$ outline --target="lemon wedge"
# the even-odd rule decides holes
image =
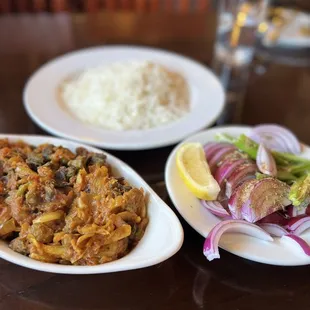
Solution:
[[[185,143],[177,150],[176,159],[177,168],[179,173],[185,184],[192,193],[198,198],[206,200],[215,200],[220,192],[220,188],[217,182],[213,177],[210,171],[210,169],[206,160],[204,151],[202,145],[199,143]]]

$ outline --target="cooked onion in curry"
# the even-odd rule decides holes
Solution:
[[[88,152],[85,148],[78,148],[75,154],[68,149],[48,144],[33,147],[23,142],[11,143],[7,140],[0,140],[0,237],[8,241],[11,249],[34,259],[46,262],[73,265],[92,265],[105,263],[119,258],[127,254],[138,242],[142,237],[148,222],[145,196],[143,190],[131,187],[124,178],[118,178],[111,175],[111,171],[104,154]]]

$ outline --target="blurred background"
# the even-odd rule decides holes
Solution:
[[[302,142],[310,144],[310,0],[273,1],[209,0],[0,0],[0,133],[47,134],[29,118],[23,106],[23,89],[28,78],[45,63],[60,55],[87,47],[114,44],[141,45],[165,49],[191,58],[211,68],[219,78],[226,91],[226,109],[214,125],[237,123],[252,125],[262,123],[278,123],[291,129]],[[205,304],[210,309],[277,309],[287,309],[293,306],[304,310],[309,303],[308,280],[304,269],[278,269],[245,261],[227,253],[223,253],[230,261],[207,266],[201,251],[202,242],[187,224],[185,244],[181,253],[158,268],[138,271],[138,280],[135,285],[130,273],[117,274],[102,278],[95,276],[83,279],[84,286],[75,277],[55,276],[45,273],[36,273],[1,261],[0,294],[3,298],[0,302],[0,309],[70,309],[102,309],[102,299],[109,309],[120,309],[118,302],[125,308],[136,309],[137,304],[154,309],[161,303],[167,303],[166,309],[202,309]],[[125,161],[146,179],[166,202],[168,197],[163,180],[166,161],[173,146],[143,151],[112,151],[111,153]],[[168,280],[162,281],[165,276]]]
[[[216,124],[237,123],[278,122],[295,129],[297,135],[304,135],[300,126],[307,126],[310,120],[310,108],[307,103],[309,99],[307,89],[310,82],[309,74],[310,60],[310,0],[283,1],[263,0],[253,1],[225,0],[213,1],[207,0],[25,0],[0,0],[0,54],[3,72],[1,79],[0,91],[3,91],[7,102],[21,102],[21,91],[28,76],[44,62],[66,52],[90,46],[108,44],[131,44],[152,46],[173,51],[195,59],[211,67],[219,77],[227,92],[227,104],[224,113]],[[5,131],[21,132],[24,127],[16,116],[14,123],[5,127]],[[299,102],[298,109],[293,105],[286,104],[290,97]],[[18,83],[20,91],[18,93],[10,82],[12,78]],[[269,112],[270,104],[277,110],[277,114]],[[16,111],[20,118],[24,117],[24,111]],[[13,105],[8,104],[2,109],[11,109]],[[28,127],[34,126],[29,119]],[[280,108],[285,105],[285,112]],[[281,92],[285,88],[287,93]],[[297,118],[299,123],[295,124]]]
[[[1,13],[14,12],[38,12],[42,11],[55,12],[65,11],[78,12],[84,11],[91,12],[95,12],[99,10],[119,10],[147,12],[163,11],[175,11],[182,12],[190,10],[191,11],[204,11],[210,9],[211,6],[215,6],[216,2],[221,2],[216,0],[1,0]],[[276,0],[272,2],[274,6],[283,6],[307,10],[310,6],[309,1],[305,0]]]

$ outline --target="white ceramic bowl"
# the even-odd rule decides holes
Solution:
[[[206,67],[195,61],[180,55],[166,51],[152,48],[119,45],[90,48],[72,52],[59,57],[44,65],[32,75],[25,86],[23,99],[25,107],[30,117],[45,130],[55,135],[80,142],[98,146],[107,149],[132,150],[148,149],[165,146],[176,143],[193,133],[209,126],[217,120],[224,106],[225,93],[217,77]],[[184,76],[189,86],[190,92],[190,101],[191,109],[189,113],[177,121],[162,126],[144,130],[115,131],[93,126],[86,124],[74,117],[59,105],[58,94],[60,84],[67,78],[77,72],[100,65],[107,66],[115,62],[126,62],[136,60],[148,60],[165,66],[169,69],[178,72]]]
[[[183,230],[179,221],[174,213],[136,172],[125,163],[108,153],[104,152],[107,156],[107,161],[113,168],[113,174],[125,177],[135,187],[142,187],[149,197],[148,209],[149,223],[143,237],[136,247],[127,255],[120,259],[104,264],[93,266],[71,266],[40,262],[13,251],[8,247],[8,243],[4,241],[0,241],[0,257],[10,262],[29,268],[48,272],[70,274],[86,274],[107,273],[141,268],[157,264],[169,258],[179,250],[183,241]],[[91,151],[103,153],[101,150],[65,140],[50,137],[40,136],[16,135],[0,135],[0,139],[7,138],[11,141],[22,140],[29,144],[36,145],[44,143],[48,143],[56,145],[61,145],[68,148],[73,151],[78,147],[84,147]]]

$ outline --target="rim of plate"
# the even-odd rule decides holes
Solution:
[[[44,64],[28,78],[23,91],[23,102],[26,110],[31,119],[46,131],[60,137],[108,149],[121,150],[141,150],[167,146],[179,142],[186,137],[211,125],[218,119],[224,107],[225,101],[225,92],[218,78],[208,67],[192,59],[173,52],[167,51],[162,49],[131,45],[107,45],[82,49],[70,52],[55,58]],[[163,65],[182,74],[187,80],[191,94],[191,111],[186,115],[178,120],[168,124],[145,130],[139,130],[117,131],[104,129],[86,124],[71,115],[60,106],[57,99],[57,89],[62,81],[75,72],[100,65],[107,65],[119,61],[129,61],[138,59],[149,60]]]
[[[171,209],[144,180],[136,171],[127,164],[113,155],[107,152],[85,144],[64,139],[40,135],[0,134],[0,138],[7,138],[10,140],[23,140],[27,143],[35,145],[43,143],[51,143],[57,145],[62,145],[71,149],[79,147],[84,147],[91,151],[103,153],[107,155],[107,159],[113,168],[124,176],[136,187],[140,186],[145,189],[150,198],[148,213],[150,221],[144,235],[135,248],[123,257],[107,263],[91,266],[84,266],[64,265],[51,263],[47,263],[35,260],[9,249],[7,242],[0,240],[0,258],[4,259],[12,263],[28,268],[41,271],[62,274],[100,274],[139,269],[155,265],[168,259],[178,252],[183,243],[184,237],[184,232],[181,224],[175,213]],[[152,251],[155,240],[160,240],[154,247],[158,249]],[[160,224],[170,226],[166,231]],[[167,238],[159,235],[163,232]]]
[[[178,186],[183,186],[179,191],[185,193],[181,204],[179,194],[177,194],[173,188],[174,181],[173,179],[176,174],[178,175],[176,168],[175,159],[176,153],[181,144],[194,141],[202,143],[213,141],[209,136],[221,132],[229,133],[235,135],[248,132],[253,127],[249,126],[233,126],[221,126],[205,130],[195,134],[184,140],[174,147],[167,160],[165,168],[165,180],[168,193],[174,205],[180,214],[191,227],[202,236],[206,237],[208,233],[216,223],[220,222],[221,220],[202,207],[197,198],[187,189],[178,176],[177,178],[179,182]],[[275,237],[273,242],[271,243],[240,233],[225,233],[222,237],[219,243],[219,247],[237,256],[260,263],[282,266],[301,266],[310,264],[310,258],[303,254],[298,247],[292,247],[292,245]],[[187,213],[188,206],[183,203],[186,195],[194,199],[191,203],[192,211]],[[197,223],[194,219],[193,212],[199,212],[194,216],[200,215],[199,220],[203,217],[209,222]],[[287,255],[283,260],[279,259],[277,252],[281,249],[283,255]],[[310,147],[304,150],[304,155],[310,156]],[[310,233],[306,233],[305,237],[310,245]],[[270,251],[275,251],[274,258]],[[198,210],[194,210],[197,205]]]

